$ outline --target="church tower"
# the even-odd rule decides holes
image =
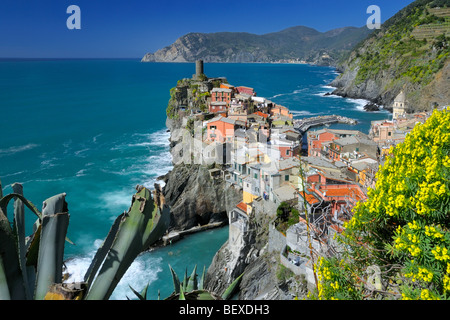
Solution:
[[[402,90],[398,96],[394,99],[393,110],[393,120],[397,120],[398,118],[406,115],[406,98],[405,94]]]

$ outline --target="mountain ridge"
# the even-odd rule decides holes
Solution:
[[[334,65],[340,57],[368,35],[372,31],[364,27],[341,27],[324,32],[305,26],[294,26],[285,29],[260,35],[244,32],[189,33],[179,38],[172,44],[152,53],[148,53],[142,58],[142,62],[193,62],[199,59],[209,62],[302,62],[323,65]]]

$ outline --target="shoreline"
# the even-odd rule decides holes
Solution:
[[[226,226],[229,222],[223,221],[221,222],[215,222],[196,226],[186,230],[173,230],[165,234],[158,242],[148,249],[149,250],[170,245],[172,243],[182,240],[185,236],[196,233],[212,229]],[[366,105],[373,104],[378,105],[379,110],[375,111],[365,110],[365,106],[358,108],[360,111],[368,113],[390,112],[388,109],[369,100],[364,98],[355,98],[343,96],[335,93],[338,88],[331,85],[332,81],[328,84],[324,85],[328,89],[333,90],[328,92],[320,94],[323,97],[332,97],[352,100],[356,103],[359,101],[364,101]],[[158,176],[155,183],[159,183],[162,188],[165,184],[164,179],[172,170],[169,170],[163,175]],[[357,124],[357,120],[353,119],[337,114],[336,117],[352,121],[345,121],[341,122],[351,125]],[[172,134],[172,130],[166,125],[165,129],[161,129],[170,134],[168,139],[169,143],[169,152],[171,156],[171,150],[170,143]],[[335,80],[341,72],[336,66],[325,66],[325,67],[333,67],[336,74]],[[319,66],[319,65],[307,63],[282,63],[285,64],[305,64],[313,66]],[[282,64],[275,62],[262,62],[261,63],[274,64]],[[301,120],[317,118],[318,117],[306,117]],[[218,63],[240,63],[238,62],[215,62]],[[173,63],[171,62],[153,62],[156,63]],[[191,63],[189,62],[172,62],[175,63]],[[260,63],[260,62],[247,62],[250,63]],[[173,161],[171,166],[174,166]],[[166,122],[167,124],[167,117]]]
[[[173,230],[165,234],[158,242],[151,246],[143,252],[147,252],[152,251],[156,249],[168,246],[176,242],[183,240],[185,236],[188,236],[197,233],[213,229],[216,229],[224,227],[228,225],[228,223],[224,221],[225,222],[214,222],[203,225],[199,225],[186,230]]]

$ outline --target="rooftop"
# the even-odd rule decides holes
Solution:
[[[225,88],[214,88],[210,91],[213,92],[222,92],[231,93],[232,91],[231,89]]]
[[[243,202],[240,202],[236,207],[242,211],[246,213],[247,213],[247,204]]]
[[[280,201],[288,201],[296,198],[297,194],[298,194],[295,188],[290,185],[285,185],[281,187],[273,190],[277,197]]]

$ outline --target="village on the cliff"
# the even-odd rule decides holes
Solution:
[[[254,89],[246,86],[234,86],[228,83],[225,78],[204,78],[202,61],[196,61],[196,72],[191,79],[196,83],[196,88],[207,95],[207,110],[200,111],[188,106],[179,106],[177,111],[186,126],[195,121],[200,127],[200,142],[203,164],[210,164],[210,175],[212,179],[224,179],[229,185],[242,190],[242,200],[229,213],[229,245],[238,245],[249,228],[249,218],[262,206],[274,208],[268,211],[279,226],[273,230],[280,236],[270,250],[280,250],[281,262],[296,274],[304,276],[311,286],[314,282],[312,266],[319,255],[331,255],[338,246],[334,237],[343,231],[344,223],[352,218],[352,209],[357,202],[366,200],[368,190],[375,187],[377,171],[391,151],[391,147],[401,143],[418,122],[424,123],[431,114],[425,112],[408,114],[404,92],[400,93],[395,100],[390,119],[372,122],[369,134],[354,130],[328,128],[326,124],[334,122],[353,123],[352,119],[334,115],[296,120],[289,109],[257,95]],[[185,143],[180,157],[182,161],[200,157]],[[299,212],[292,223],[281,223],[280,212],[286,212],[286,207],[288,212]],[[320,130],[313,131],[308,129],[315,126],[322,126]]]

